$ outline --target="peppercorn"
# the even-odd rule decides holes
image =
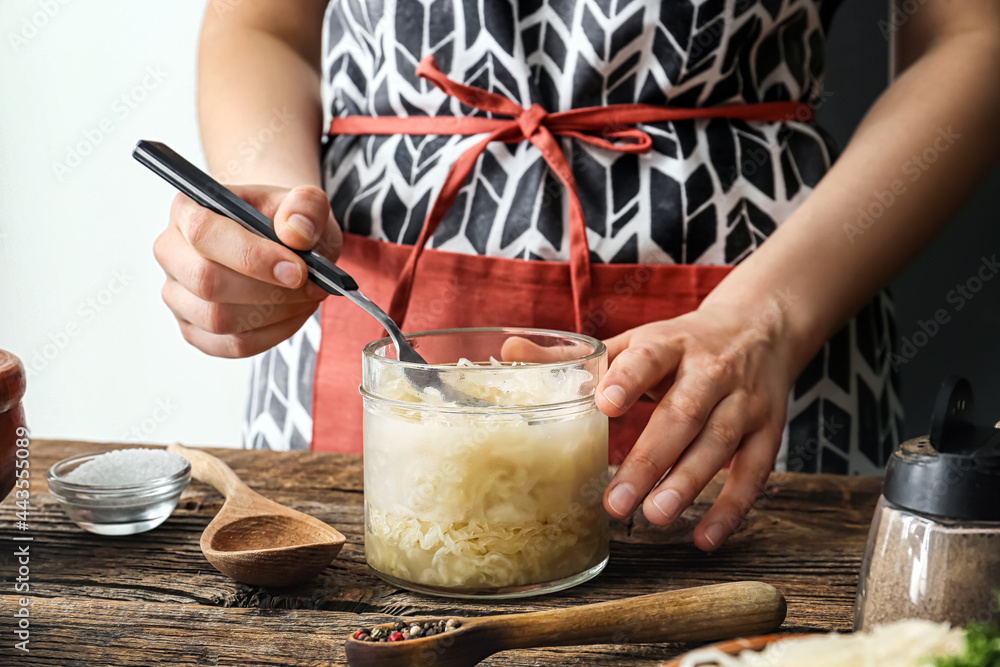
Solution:
[[[408,623],[400,621],[393,622],[389,627],[381,626],[375,626],[371,628],[362,628],[356,631],[352,636],[355,640],[374,642],[392,642],[433,636],[450,632],[459,629],[462,623],[454,619],[438,619],[426,621]]]

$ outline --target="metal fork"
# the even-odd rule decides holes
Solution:
[[[234,220],[253,233],[288,248],[276,235],[272,221],[256,209],[164,144],[159,142],[139,140],[132,153],[134,158],[196,202],[218,214]],[[315,250],[303,251],[289,248],[305,262],[311,280],[332,295],[344,296],[375,318],[386,330],[396,349],[398,359],[404,362],[427,365],[427,361],[412,347],[396,323],[381,308],[360,292],[357,283],[351,276]],[[419,388],[434,387],[448,400],[470,406],[485,407],[490,403],[463,393],[444,383],[437,370],[405,368],[404,372],[409,382]]]

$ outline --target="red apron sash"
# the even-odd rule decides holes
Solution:
[[[591,264],[584,217],[572,171],[555,137],[562,136],[623,153],[648,153],[652,139],[634,124],[718,117],[763,121],[812,120],[812,106],[795,101],[689,109],[637,104],[592,107],[549,113],[537,104],[527,109],[498,94],[453,82],[440,72],[432,56],[422,59],[416,73],[467,106],[491,113],[492,117],[344,117],[331,120],[330,134],[486,134],[453,162],[413,248],[347,234],[339,265],[352,274],[374,302],[389,305],[389,314],[406,331],[478,326],[527,326],[576,331],[603,338],[652,321],[672,318],[693,310],[733,267],[728,266]],[[460,192],[483,150],[493,141],[509,142],[531,141],[567,190],[569,262],[542,262],[467,255],[425,249],[425,245]],[[312,450],[358,452],[362,445],[362,404],[359,392],[362,346],[384,334],[378,324],[359,309],[339,298],[325,301],[321,312],[322,338],[314,376]],[[611,461],[620,462],[647,422],[653,404],[639,404],[625,417],[611,421]],[[418,263],[421,269],[420,281],[415,280]]]
[[[700,108],[677,108],[644,104],[631,104],[581,108],[549,113],[537,103],[527,109],[500,94],[454,82],[440,71],[433,56],[427,56],[417,65],[416,74],[467,106],[510,119],[444,116],[424,117],[381,117],[359,116],[337,117],[331,120],[329,134],[413,134],[466,135],[488,133],[483,139],[465,151],[454,161],[430,210],[411,254],[403,268],[389,304],[388,313],[397,323],[403,321],[409,302],[417,265],[424,247],[459,194],[483,151],[493,141],[508,142],[529,141],[539,149],[543,158],[567,190],[571,280],[576,330],[580,331],[590,305],[588,299],[591,278],[586,224],[572,171],[555,137],[564,136],[598,147],[624,153],[647,153],[653,144],[651,138],[634,124],[701,118],[736,118],[759,121],[813,120],[813,106],[800,102],[776,102]]]

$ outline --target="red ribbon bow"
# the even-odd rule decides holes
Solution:
[[[447,95],[457,99],[466,106],[509,118],[458,117],[450,116],[388,117],[350,116],[331,119],[330,134],[487,135],[481,141],[468,148],[451,166],[411,253],[402,271],[390,304],[389,313],[398,324],[405,318],[418,260],[423,248],[455,200],[478,159],[489,144],[495,141],[510,143],[528,140],[540,150],[543,158],[567,189],[571,281],[577,330],[581,331],[589,309],[590,263],[584,216],[571,169],[554,136],[570,137],[593,146],[623,153],[647,153],[652,145],[650,136],[633,125],[699,118],[737,118],[753,121],[813,120],[812,105],[799,102],[778,102],[702,108],[679,108],[642,104],[629,104],[582,108],[550,113],[538,104],[526,108],[499,94],[455,82],[441,72],[433,56],[422,58],[416,70],[418,76],[431,82]]]

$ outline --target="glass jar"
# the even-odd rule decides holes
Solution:
[[[889,459],[882,495],[877,505],[860,574],[855,613],[855,630],[865,630],[901,619],[918,618],[960,626],[970,622],[991,623],[997,618],[997,592],[1000,588],[1000,431],[992,426],[980,427],[972,423],[972,393],[967,382],[955,377],[944,384],[932,421],[930,435],[903,442]]]
[[[486,328],[423,332],[406,337],[432,367],[398,362],[389,338],[370,343],[363,351],[365,536],[366,561],[377,575],[396,586],[449,597],[500,598],[541,594],[574,586],[599,574],[608,560],[608,521],[601,502],[608,477],[608,419],[594,405],[594,391],[607,366],[605,346],[598,340],[582,335],[536,329]],[[474,398],[473,405],[454,401],[453,390]]]

